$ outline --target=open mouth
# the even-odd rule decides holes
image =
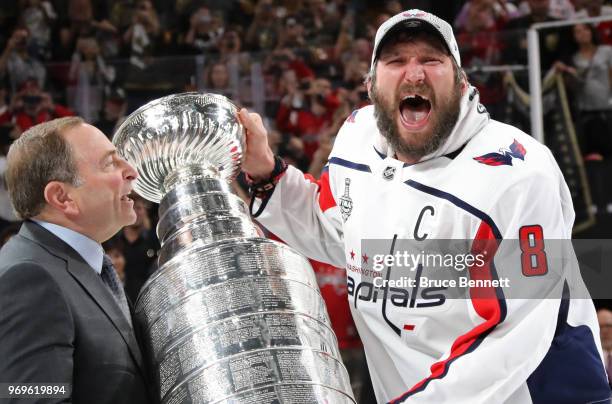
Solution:
[[[431,104],[428,99],[420,95],[408,95],[402,99],[399,106],[402,123],[407,127],[411,129],[417,129],[423,127],[428,121],[431,110]]]

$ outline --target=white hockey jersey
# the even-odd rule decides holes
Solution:
[[[542,292],[541,298],[507,298],[503,287],[480,287],[481,294],[463,299],[443,298],[440,288],[391,288],[372,283],[372,258],[364,239],[386,239],[391,247],[395,239],[449,239],[472,240],[472,253],[486,250],[491,255],[480,272],[468,272],[471,278],[494,280],[503,276],[503,271],[524,271],[524,281],[537,282],[538,275],[563,271],[542,267],[546,262],[525,268],[518,248],[503,248],[500,240],[528,238],[535,242],[528,253],[544,254],[545,240],[570,239],[574,216],[570,195],[561,173],[549,149],[515,128],[490,119],[472,86],[462,99],[459,120],[447,141],[437,151],[411,166],[397,160],[376,127],[372,105],[354,112],[341,128],[323,175],[317,182],[291,166],[282,178],[258,220],[280,238],[310,258],[346,268],[350,307],[365,349],[377,402],[446,403],[578,403],[609,402],[610,392],[604,367],[595,312],[590,299],[560,299],[562,291],[571,298],[577,279],[562,279]],[[502,254],[506,263],[516,259],[517,265],[500,269]]]

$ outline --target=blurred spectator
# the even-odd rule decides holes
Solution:
[[[137,0],[136,7],[132,15],[132,23],[124,34],[123,39],[126,44],[129,44],[130,64],[140,69],[145,69],[150,62],[150,58],[153,56],[157,39],[160,31],[159,19],[151,1],[147,0]]]
[[[552,17],[558,19],[569,19],[574,18],[575,14],[575,7],[570,0],[549,0],[549,9],[548,14]],[[530,1],[522,1],[519,5],[519,13],[522,15],[528,15],[531,10]]]
[[[281,33],[279,36],[279,40],[277,46],[278,49],[287,48],[300,48],[306,46],[307,42],[304,36],[304,27],[295,17],[291,16],[285,19]]]
[[[363,84],[366,76],[370,69],[370,65],[367,61],[360,60],[357,58],[350,58],[344,65],[344,71],[342,85],[345,88],[349,89],[353,89]]]
[[[102,107],[104,96],[104,89],[112,84],[115,79],[115,70],[112,66],[108,65],[101,54],[99,46],[95,38],[80,38],[77,43],[77,47],[72,59],[69,74],[70,81],[74,84],[68,88],[69,100],[69,105],[81,116],[88,122],[94,122],[98,120]]]
[[[355,39],[355,14],[353,10],[349,8],[341,20],[338,34],[335,41],[334,48],[334,55],[336,59],[339,59],[341,55],[348,50]]]
[[[53,52],[53,56],[55,60],[62,61],[69,60],[74,52],[80,37],[94,37],[98,43],[102,54],[106,57],[118,57],[120,44],[119,31],[117,27],[107,19],[102,19],[98,22],[94,17],[94,9],[91,0],[69,0],[67,8],[68,19],[63,21],[60,17],[60,24],[58,32],[58,38],[55,42]]]
[[[576,80],[576,106],[578,113],[577,126],[582,142],[582,150],[588,159],[595,159],[599,160],[612,155],[612,47],[608,45],[599,45],[595,28],[589,24],[578,24],[573,27],[574,40],[579,48],[572,58],[573,68],[561,63],[555,64],[559,70],[570,73]]]
[[[399,0],[388,0],[384,2],[384,12],[390,15],[395,15],[401,12],[404,8]]]
[[[603,16],[612,15],[612,5],[604,5],[604,0],[584,0],[584,8],[577,12],[575,15],[576,18],[591,17]]]
[[[272,0],[261,0],[257,3],[253,20],[247,31],[245,39],[246,45],[253,50],[271,50],[275,48],[278,40],[278,28],[277,21],[279,17]],[[280,19],[286,11],[283,7]]]
[[[518,17],[518,11],[514,5],[505,1],[493,0],[468,0],[463,6],[454,23],[454,28],[459,32],[466,32],[475,33],[482,29],[489,31],[492,29],[496,30],[500,30],[509,19]]]
[[[288,164],[298,168],[301,170],[307,171],[309,167],[310,161],[304,151],[304,142],[300,138],[293,135],[286,135],[283,142],[279,146],[278,152],[280,157],[282,157]]]
[[[111,259],[112,263],[115,268],[120,281],[125,289],[125,279],[126,261],[123,250],[124,248],[123,244],[120,241],[113,239],[103,243],[103,248],[106,255],[108,255]],[[135,300],[131,300],[132,303],[135,303]]]
[[[330,82],[325,79],[314,79],[316,80],[305,81],[303,89],[292,89],[283,99],[279,108],[276,119],[277,128],[283,132],[290,133],[300,138],[304,144],[304,153],[310,161],[319,145],[319,136],[323,128],[331,124],[333,114],[339,103],[332,91]]]
[[[11,85],[11,91],[14,93],[28,78],[35,78],[40,88],[44,88],[46,77],[46,71],[42,62],[38,59],[36,54],[30,45],[31,39],[27,30],[21,28],[14,31],[5,48],[0,58],[0,78],[4,77],[7,71]]]
[[[240,60],[242,51],[242,41],[239,34],[236,30],[231,29],[224,32],[224,33],[219,40],[218,44],[219,58],[227,62],[231,62],[240,63]],[[246,55],[242,55],[248,59],[248,55],[244,54]]]
[[[125,91],[121,88],[117,87],[110,87],[105,89],[105,96],[104,107],[101,118],[93,124],[111,139],[115,131],[125,118],[127,110],[127,104]]]
[[[123,245],[123,250],[126,262],[125,269],[125,287],[127,295],[134,303],[140,290],[150,275],[155,269],[158,250],[160,248],[158,240],[152,228],[149,213],[150,203],[134,193],[130,196],[134,201],[134,208],[137,218],[134,224],[124,227],[121,231],[114,239],[120,241]]]
[[[12,98],[9,108],[4,114],[0,115],[0,125],[10,123],[14,124],[19,134],[36,124],[48,121],[57,118],[74,115],[73,111],[64,106],[54,103],[51,94],[42,91],[36,79],[32,78],[22,83],[18,91]]]
[[[325,0],[305,0],[305,6],[299,15],[298,19],[304,30],[304,37],[310,46],[317,46],[333,44],[338,36],[339,30],[338,22],[343,18],[343,9],[336,7],[328,7]]]
[[[238,96],[231,85],[229,69],[226,63],[222,61],[218,61],[211,64],[205,71],[204,88],[200,89],[201,92],[210,92],[224,95],[230,99],[234,99]]]
[[[314,178],[318,178],[322,175],[325,164],[327,164],[329,156],[333,147],[335,138],[342,125],[351,112],[348,102],[342,102],[335,111],[332,118],[332,122],[321,130],[319,137],[319,146],[313,155],[309,166],[308,173]]]
[[[504,109],[503,103],[505,98],[501,74],[480,72],[477,69],[482,66],[498,65],[500,62],[502,41],[499,35],[507,21],[509,12],[498,3],[488,0],[471,0],[465,4],[455,23],[457,41],[461,50],[462,65],[469,71],[471,67],[470,83],[479,89],[481,96],[481,101],[487,108],[493,119],[500,117]]]
[[[34,0],[21,0],[19,3],[22,8],[20,19],[20,23],[30,34],[30,43],[32,53],[36,54],[39,59],[50,59],[50,52],[51,26],[57,18],[54,8],[50,1]]]
[[[341,50],[340,58],[342,63],[346,65],[352,60],[369,63],[371,62],[372,50],[371,43],[364,38],[358,38],[350,43],[350,48]]]
[[[310,80],[315,76],[311,67],[301,58],[296,56],[292,50],[286,49],[281,50],[277,50],[267,54],[263,66],[263,70],[265,77],[267,101],[268,101],[267,112],[267,116],[272,118],[276,117],[280,104],[287,94],[299,92],[300,82]]]
[[[271,149],[275,154],[279,154],[279,147],[283,140],[281,133],[276,130],[272,129],[268,131],[268,143]]]
[[[119,32],[123,32],[127,31],[132,24],[133,20],[134,7],[135,5],[133,1],[111,1],[112,5],[110,6],[109,17],[109,21]]]
[[[612,16],[612,5],[604,5],[602,0],[584,0],[584,8],[576,14],[576,18],[589,17],[608,16]],[[612,45],[612,21],[604,21],[597,24],[597,29],[602,43]]]
[[[185,46],[194,53],[204,53],[217,51],[217,44],[224,32],[225,25],[221,14],[217,12],[213,14],[207,7],[200,7],[194,11],[189,20],[189,30],[184,39]]]
[[[231,25],[235,24],[240,25],[248,24],[250,21],[249,15],[253,12],[255,0],[199,0],[192,2],[194,3],[201,4],[207,7],[211,10],[214,10],[221,13],[221,17]]]
[[[549,0],[527,0],[530,10],[529,14],[518,18],[512,19],[506,24],[507,35],[504,39],[506,47],[502,54],[502,61],[507,64],[518,64],[527,65],[527,39],[526,30],[534,23],[550,21],[558,21],[549,15]],[[539,39],[541,72],[543,76],[552,66],[555,61],[563,59],[563,52],[570,40],[567,30],[556,28],[543,29],[539,33]],[[524,89],[528,88],[527,79],[526,75],[517,77],[517,80]]]
[[[597,312],[598,321],[600,329],[600,336],[604,357],[606,370],[608,374],[608,381],[612,386],[612,311],[606,308],[600,308]]]

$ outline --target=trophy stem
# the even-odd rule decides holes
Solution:
[[[157,229],[158,237],[162,246],[158,263],[160,268],[170,259],[193,244],[198,243],[203,245],[238,238],[258,237],[258,232],[248,213],[248,207],[239,197],[232,193],[226,181],[218,177],[216,170],[199,166],[189,166],[172,172],[163,183],[170,190],[164,195],[159,208],[159,221]]]
[[[162,185],[161,190],[163,196],[179,185],[194,182],[204,178],[209,178],[220,179],[220,172],[212,166],[194,165],[189,165],[187,166],[181,167],[169,173],[165,178]]]

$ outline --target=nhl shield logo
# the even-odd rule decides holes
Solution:
[[[396,169],[396,167],[389,166],[385,168],[385,169],[383,172],[383,178],[388,181],[391,181],[394,177]]]
[[[353,202],[349,194],[349,189],[351,181],[349,178],[345,178],[345,190],[344,194],[340,199],[340,208],[343,220],[343,223],[347,221],[351,214],[353,206]]]

